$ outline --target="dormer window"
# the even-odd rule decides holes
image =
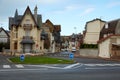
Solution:
[[[106,23],[105,26],[106,30],[108,27],[108,23]]]

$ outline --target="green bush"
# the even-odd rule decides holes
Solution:
[[[0,52],[4,49],[2,48],[6,49],[10,49],[10,43],[9,42],[7,43],[0,43]]]
[[[85,49],[85,48],[92,49],[97,49],[98,47],[98,45],[96,44],[81,44],[80,48]]]

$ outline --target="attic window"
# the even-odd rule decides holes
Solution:
[[[106,30],[108,27],[108,23],[106,23],[105,26]]]
[[[30,24],[30,19],[26,19],[26,24]]]

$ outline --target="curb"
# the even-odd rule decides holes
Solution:
[[[10,61],[8,57],[7,60],[8,62],[13,63],[11,60]]]

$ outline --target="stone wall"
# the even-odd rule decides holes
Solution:
[[[97,58],[98,56],[98,49],[81,49],[79,50],[80,56],[89,57],[93,57]]]

